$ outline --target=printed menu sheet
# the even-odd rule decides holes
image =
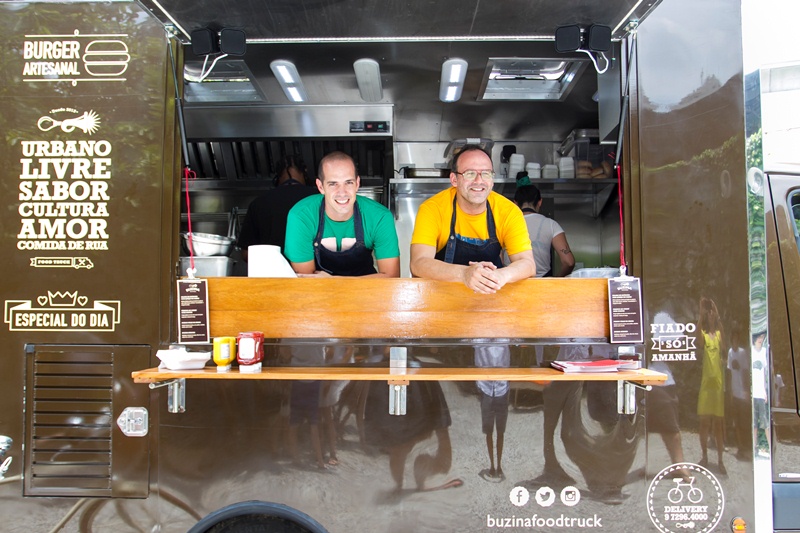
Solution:
[[[196,343],[210,343],[210,336],[207,281],[203,279],[182,279],[177,281],[178,295],[178,344]]]
[[[621,277],[608,279],[609,296],[610,343],[639,344],[644,342],[641,293],[640,279],[632,277]]]

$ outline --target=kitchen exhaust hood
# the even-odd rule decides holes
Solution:
[[[564,59],[532,58],[489,58],[479,95],[479,100],[519,100],[562,101],[566,98],[582,71],[586,68],[588,60],[577,58]]]

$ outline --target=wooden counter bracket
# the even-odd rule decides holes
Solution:
[[[390,415],[401,416],[407,414],[407,388],[410,382],[406,379],[391,379],[388,381],[389,389],[389,404],[388,409]],[[390,349],[390,374],[398,373],[404,374],[408,367],[407,347],[402,346],[392,346]]]
[[[168,386],[168,411],[171,413],[180,413],[185,412],[185,402],[186,378],[178,378],[160,382],[151,382],[148,388],[153,389]]]

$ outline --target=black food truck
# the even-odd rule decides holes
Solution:
[[[430,2],[383,0],[232,2],[138,1],[2,1],[0,180],[4,309],[0,430],[0,509],[4,531],[386,531],[795,531],[800,530],[800,433],[796,357],[800,356],[800,167],[792,164],[800,68],[793,64],[744,73],[741,4],[737,0]],[[416,213],[423,200],[451,186],[452,156],[475,143],[492,157],[495,191],[509,198],[527,181],[541,189],[543,214],[563,228],[576,263],[568,276],[520,280],[491,295],[475,294],[459,283],[411,278],[408,251]],[[359,175],[359,194],[390,208],[400,243],[400,279],[308,279],[272,275],[237,242],[254,199],[275,188],[277,167],[286,155],[303,160],[313,182],[321,156],[338,149],[354,157]],[[548,270],[563,273],[556,253]]]

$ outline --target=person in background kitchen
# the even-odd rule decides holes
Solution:
[[[522,210],[531,241],[533,254],[536,265],[536,277],[544,277],[553,275],[551,267],[551,246],[555,249],[560,261],[559,277],[564,277],[571,273],[575,264],[575,259],[570,248],[564,231],[556,221],[541,214],[542,197],[539,189],[533,185],[524,185],[517,188],[514,197],[514,202]]]
[[[286,155],[279,160],[276,166],[276,175],[273,182],[275,187],[252,201],[248,207],[238,240],[237,245],[241,248],[243,258],[247,260],[248,247],[252,245],[273,245],[281,247],[281,251],[285,250],[286,221],[290,209],[300,200],[316,193],[316,189],[310,186],[310,182],[305,164],[300,155]]]
[[[360,182],[355,163],[349,155],[337,151],[327,155],[321,160],[316,185],[321,194],[302,199],[290,210],[287,222],[285,254],[298,276],[357,276],[400,277],[399,244],[392,213],[382,204],[357,194]]]
[[[476,293],[487,294],[495,293],[508,283],[535,276],[536,269],[527,228],[522,213],[514,203],[492,190],[494,173],[490,156],[478,145],[466,145],[454,158],[450,175],[451,187],[433,196],[422,203],[417,214],[410,247],[410,271],[416,277],[462,282]],[[503,269],[501,254],[504,249],[507,253],[510,261]]]

